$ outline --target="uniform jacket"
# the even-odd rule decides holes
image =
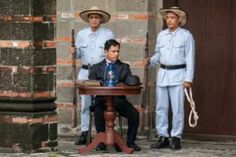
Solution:
[[[157,64],[171,65],[175,65],[186,64],[186,68],[179,69],[173,70],[168,70],[160,68],[157,75],[157,85],[160,86],[171,86],[183,84],[184,81],[191,82],[193,81],[194,74],[195,56],[195,46],[193,37],[191,33],[187,30],[179,27],[175,32],[170,32],[168,29],[161,31],[157,37],[155,52],[155,53],[151,58],[150,63],[150,67],[154,66]]]
[[[90,27],[87,27],[78,32],[78,33],[76,37],[77,57],[81,59],[81,63],[86,65],[88,64],[92,65],[98,63],[104,59],[105,58],[104,51],[104,45],[106,41],[110,39],[114,39],[115,37],[113,33],[110,29],[100,27],[96,32],[93,32]]]

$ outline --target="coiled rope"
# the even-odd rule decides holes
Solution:
[[[189,116],[188,123],[189,121],[189,126],[193,128],[197,126],[197,122],[199,118],[198,113],[197,115],[195,103],[193,99],[192,92],[192,88],[189,88],[189,93],[186,87],[184,90],[185,94],[186,97],[190,105],[191,109],[190,114],[189,112]],[[192,117],[194,121],[193,122],[192,124]]]

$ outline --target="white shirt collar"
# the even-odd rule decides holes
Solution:
[[[91,27],[89,27],[89,34],[93,34],[97,35],[100,31],[101,30],[100,27],[96,30],[98,31],[93,32],[91,29]]]

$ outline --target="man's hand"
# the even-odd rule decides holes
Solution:
[[[184,84],[184,88],[191,88],[192,87],[192,83],[190,82],[186,82],[185,80]]]
[[[145,58],[143,61],[143,65],[146,66],[148,66],[150,63],[150,58]]]
[[[76,48],[74,47],[70,47],[70,53],[72,54],[76,53]]]

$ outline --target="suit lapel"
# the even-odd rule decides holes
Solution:
[[[102,77],[104,80],[104,76],[106,64],[106,60],[104,59],[101,63],[101,64],[100,68]]]
[[[120,60],[116,60],[118,61],[115,63],[116,68],[117,68],[118,75],[119,81],[120,79],[122,68]]]

